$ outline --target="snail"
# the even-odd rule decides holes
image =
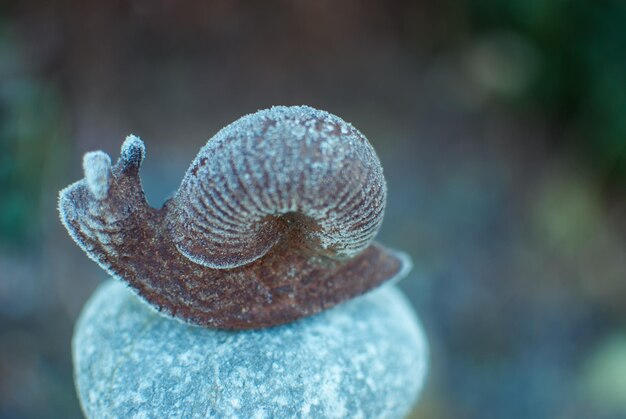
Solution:
[[[123,143],[119,160],[114,165],[106,153],[99,151],[86,153],[83,160],[84,178],[62,190],[59,195],[59,210],[62,222],[78,245],[109,274],[124,281],[143,299],[159,311],[191,324],[224,329],[253,329],[283,324],[314,314],[364,293],[386,281],[404,276],[410,265],[409,257],[373,242],[382,222],[386,198],[386,185],[379,159],[365,137],[350,124],[329,113],[304,106],[284,107],[280,106],[247,115],[220,130],[200,151],[189,167],[177,192],[159,209],[151,208],[146,201],[138,172],[145,156],[144,142],[131,134]]]

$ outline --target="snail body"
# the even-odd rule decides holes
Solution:
[[[145,156],[145,147],[139,138],[130,135],[122,145],[121,156],[115,165],[104,152],[86,153],[83,163],[86,177],[61,191],[59,201],[61,220],[79,246],[108,272],[129,284],[138,295],[160,311],[190,323],[217,328],[244,329],[272,326],[313,314],[368,291],[385,281],[404,275],[410,264],[406,256],[386,249],[372,242],[383,220],[386,195],[386,187],[379,159],[366,138],[348,123],[330,113],[303,107],[276,107],[243,117],[218,132],[200,151],[189,168],[176,194],[160,209],[151,208],[145,200],[138,171]]]

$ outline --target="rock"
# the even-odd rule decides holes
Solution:
[[[403,417],[410,411],[423,385],[427,366],[427,346],[421,327],[412,309],[398,289],[388,285],[315,316],[275,328],[238,332],[223,331],[190,326],[160,315],[139,299],[121,282],[110,280],[99,288],[87,303],[77,324],[73,341],[73,353],[77,388],[84,413],[91,418],[150,418],[235,417],[246,418],[313,417],[327,418],[340,417]]]

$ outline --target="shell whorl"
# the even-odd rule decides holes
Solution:
[[[382,222],[385,204],[386,188],[381,166],[377,156],[365,137],[348,123],[331,114],[308,107],[276,107],[244,117],[224,128],[202,148],[187,172],[174,200],[176,204],[171,210],[172,235],[180,252],[196,263],[213,268],[231,268],[247,264],[265,255],[284,235],[284,224],[279,217],[295,213],[304,217],[305,238],[312,247],[330,257],[346,259],[365,249],[372,241]]]
[[[177,193],[159,209],[151,208],[145,199],[139,174],[146,153],[144,144],[138,137],[129,136],[122,146],[120,157],[114,165],[104,152],[88,152],[83,159],[85,178],[63,189],[59,195],[59,210],[62,222],[78,245],[107,272],[127,283],[142,299],[166,314],[192,324],[229,329],[248,329],[278,325],[314,314],[366,292],[386,281],[402,278],[411,266],[408,257],[372,242],[382,220],[385,203],[386,188],[379,161],[365,137],[338,117],[307,107],[276,107],[244,117],[223,129],[203,147],[187,172]]]

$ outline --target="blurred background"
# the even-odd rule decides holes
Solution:
[[[220,128],[243,115],[273,105],[306,104],[335,113],[358,127],[376,148],[384,167],[390,191],[386,219],[378,240],[412,254],[415,270],[401,284],[421,317],[430,340],[432,360],[427,386],[413,418],[626,418],[626,3],[621,1],[564,0],[304,1],[245,2],[233,0],[182,2],[167,0],[57,1],[0,1],[0,418],[80,418],[72,380],[70,345],[73,325],[85,301],[107,275],[77,248],[57,219],[56,199],[59,189],[82,177],[81,158],[84,152],[101,148],[116,159],[123,139],[131,132],[144,138],[148,155],[142,170],[148,201],[157,208],[174,192],[198,149]]]

